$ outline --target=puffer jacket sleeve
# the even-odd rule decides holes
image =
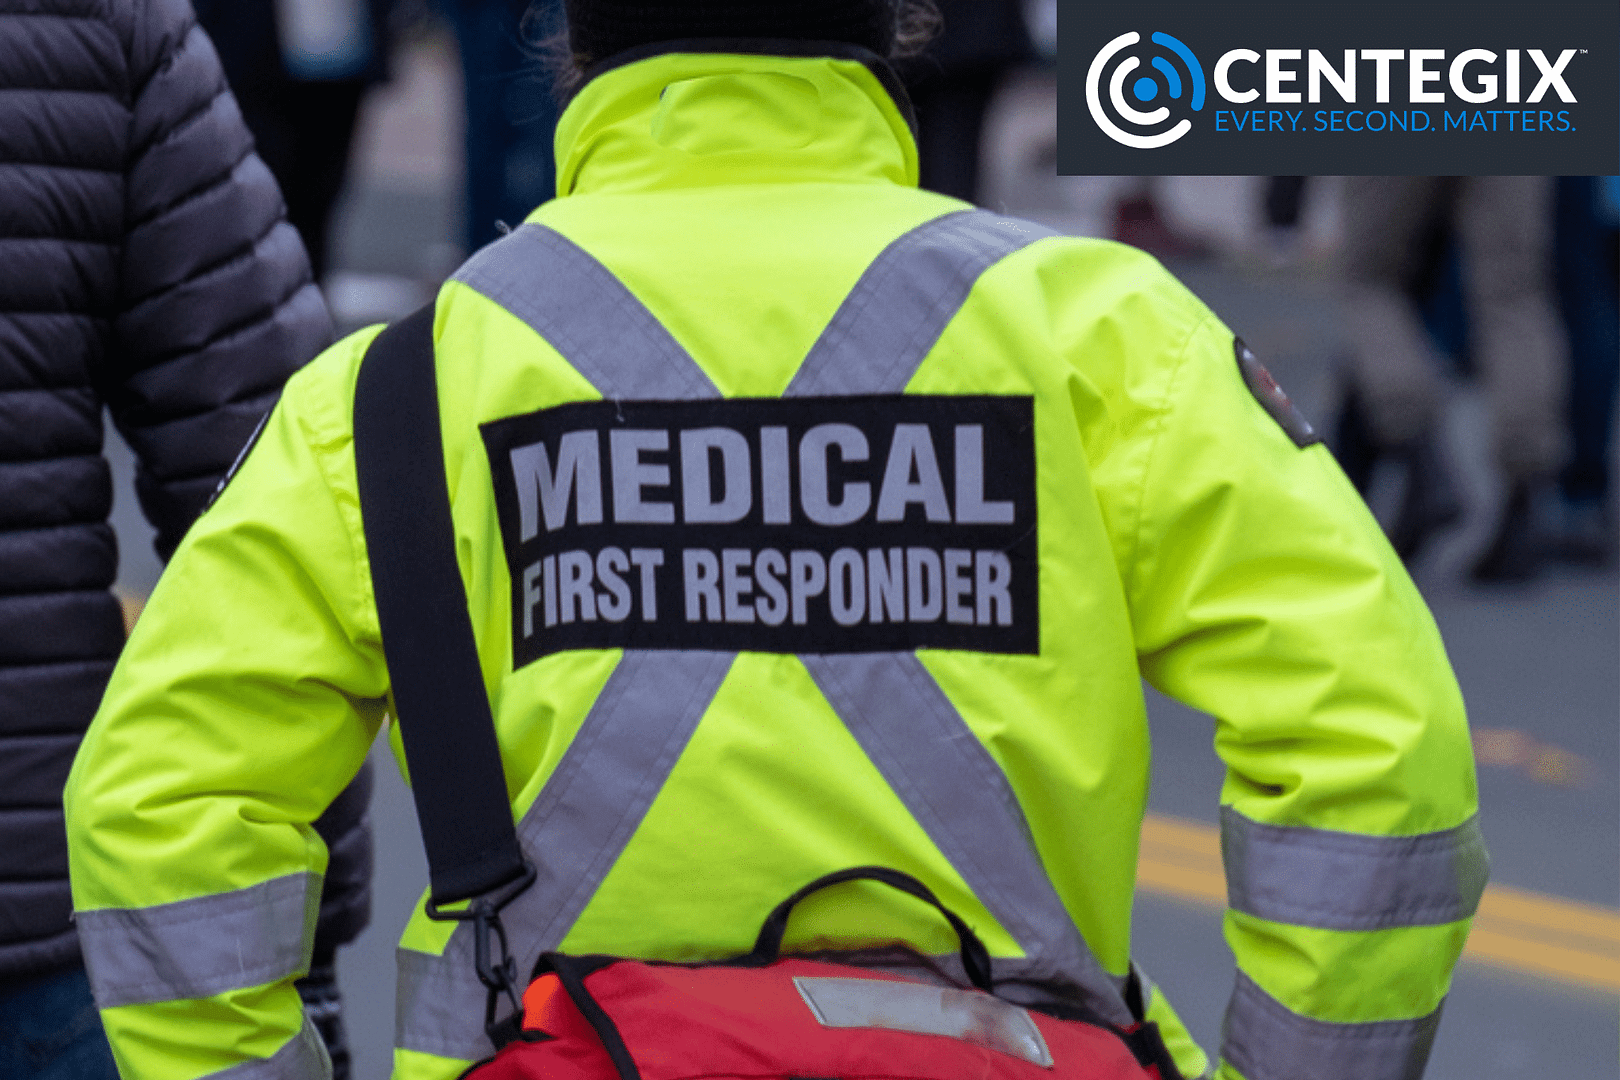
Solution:
[[[202,508],[291,373],[331,341],[331,325],[296,230],[285,221],[283,201],[272,175],[257,155],[211,44],[184,0],[141,0],[130,29],[129,66],[133,112],[120,275],[121,289],[113,346],[99,382],[116,422],[138,457],[137,488],[144,513],[156,528],[158,554],[166,558]]]

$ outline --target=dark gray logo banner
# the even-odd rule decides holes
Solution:
[[[1620,5],[1611,0],[1487,0],[1466,4],[1372,0],[1350,4],[1256,3],[1217,5],[1171,0],[1105,5],[1059,0],[1059,171],[1064,174],[1341,174],[1370,175],[1613,174],[1620,169]]]

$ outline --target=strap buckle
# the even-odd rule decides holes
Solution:
[[[513,1021],[521,1017],[523,1007],[518,991],[518,971],[515,957],[511,955],[507,936],[499,916],[500,910],[522,893],[536,880],[537,872],[533,864],[525,860],[522,874],[491,892],[474,898],[463,910],[445,910],[430,897],[425,906],[427,917],[440,921],[470,922],[473,928],[475,969],[479,980],[488,990],[485,1013],[485,1029],[498,1047],[511,1038],[497,1038],[514,1028]],[[513,1015],[497,1023],[495,1016],[497,1005],[503,993],[512,1006]],[[492,949],[492,936],[498,947],[498,959]]]

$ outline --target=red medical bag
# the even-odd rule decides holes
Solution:
[[[989,992],[911,978],[881,969],[777,954],[788,913],[795,902],[815,889],[861,877],[887,882],[941,908],[962,939],[964,968],[973,982],[989,986],[989,957],[975,935],[914,878],[886,868],[865,867],[826,876],[801,890],[771,913],[753,953],[731,961],[703,964],[648,962],[613,957],[545,955],[525,993],[521,1034],[466,1074],[469,1080],[631,1080],[887,1078],[898,1080],[1178,1080],[1153,1023],[1119,1029],[1100,1020],[1064,1019],[1002,1000]]]

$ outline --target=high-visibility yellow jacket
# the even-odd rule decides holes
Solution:
[[[1219,1070],[1224,1078],[1405,1077],[1425,1053],[1485,875],[1464,709],[1432,619],[1362,504],[1321,445],[1301,447],[1267,411],[1282,406],[1235,357],[1233,334],[1150,258],[1120,245],[1046,234],[917,190],[915,145],[899,110],[872,71],[850,59],[667,54],[617,68],[585,85],[557,131],[561,196],[471,261],[438,295],[435,331],[444,453],[460,562],[519,833],[542,878],[505,916],[522,971],[543,947],[681,959],[743,952],[769,906],[821,872],[875,862],[916,874],[979,930],[1006,973],[1065,975],[1114,1015],[1129,967],[1131,898],[1150,756],[1140,678],[1217,719],[1215,742],[1229,769],[1221,809],[1231,906],[1225,928],[1240,969]],[[373,330],[341,342],[295,377],[240,470],[185,540],[144,611],[74,768],[66,802],[75,900],[88,965],[119,1066],[131,1080],[319,1076],[324,1060],[291,984],[306,962],[325,851],[310,825],[357,769],[387,712],[388,691],[353,467],[351,412],[356,373]],[[448,1077],[485,1052],[483,1002],[464,932],[416,913],[401,941],[398,1077]],[[905,940],[935,954],[952,951],[949,929],[911,901],[859,883],[811,901],[789,940]],[[1148,1005],[1189,1077],[1207,1067],[1160,993]]]

